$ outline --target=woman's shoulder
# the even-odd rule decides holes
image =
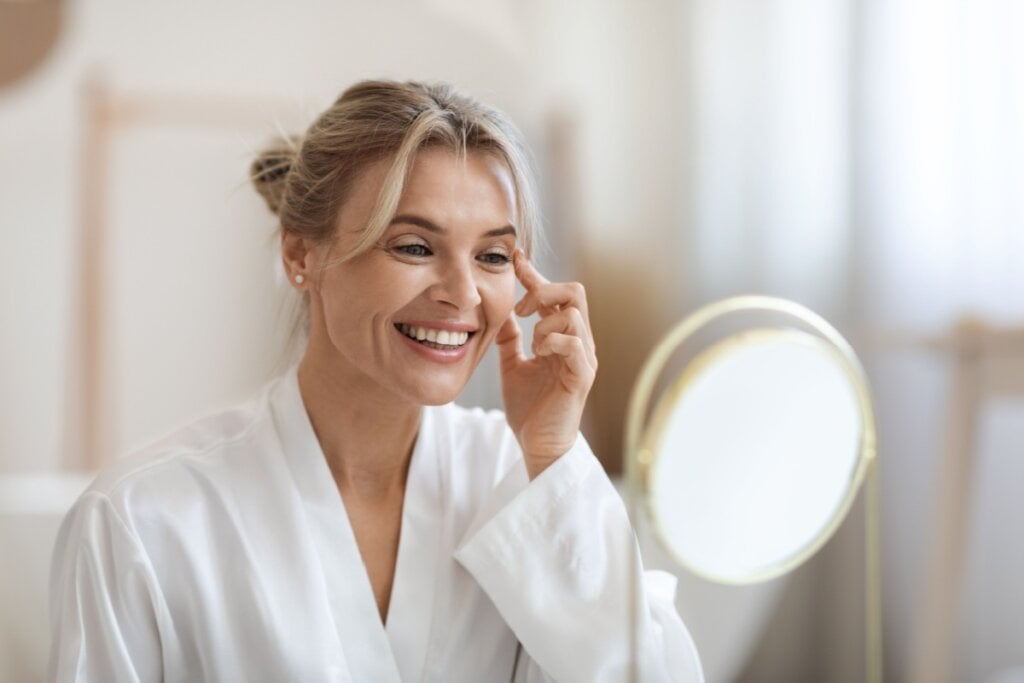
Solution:
[[[194,479],[199,471],[206,477],[225,470],[226,461],[243,452],[251,453],[265,436],[263,428],[270,420],[267,398],[272,383],[248,400],[226,409],[211,413],[180,426],[123,456],[100,471],[85,492],[108,499],[119,509],[130,499],[136,503],[145,498],[156,501],[181,488],[174,486],[186,479]]]

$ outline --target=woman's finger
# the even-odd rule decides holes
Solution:
[[[533,341],[534,350],[551,333],[560,333],[579,337],[584,343],[588,358],[592,366],[596,366],[596,352],[591,331],[581,312],[573,306],[559,311],[541,319],[534,328]]]
[[[588,388],[594,377],[595,369],[589,364],[586,351],[583,342],[579,337],[558,333],[550,333],[541,343],[536,350],[537,355],[542,357],[551,356],[557,356],[563,359],[570,373],[584,386]],[[569,387],[574,389],[578,387]]]
[[[579,282],[563,283],[552,283],[537,271],[521,251],[517,250],[514,260],[516,274],[527,290],[525,295],[516,306],[516,312],[523,317],[540,310],[544,313],[570,306],[574,306],[580,309],[586,318],[588,314],[585,290]]]
[[[513,368],[525,359],[522,346],[522,336],[520,328],[514,314],[510,314],[495,337],[495,342],[499,350],[499,361],[502,371]]]
[[[567,283],[549,283],[527,292],[516,306],[516,313],[522,316],[527,316],[539,311],[543,314],[571,306],[580,310],[584,316],[588,316],[588,310],[585,291],[582,284],[575,282]]]
[[[522,249],[516,249],[513,254],[513,265],[517,276],[525,288],[529,291],[541,285],[549,283],[549,280],[539,273],[526,256]]]
[[[516,312],[523,317],[540,310],[543,315],[570,305],[580,309],[586,319],[589,315],[584,287],[579,283],[552,283],[537,271],[521,250],[516,250],[513,261],[516,274],[526,290],[526,294],[516,306]]]

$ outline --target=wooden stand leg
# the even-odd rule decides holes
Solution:
[[[938,492],[932,537],[924,568],[925,586],[919,611],[911,656],[909,682],[914,683],[951,683],[956,676],[957,626],[961,595],[967,527],[973,471],[971,457],[975,439],[980,389],[978,353],[976,344],[964,343],[957,349],[944,460],[938,474]]]

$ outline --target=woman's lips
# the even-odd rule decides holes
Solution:
[[[421,327],[430,330],[446,330],[450,332],[455,331],[471,333],[477,331],[477,325],[469,322],[438,320],[404,320],[394,324],[399,325],[406,325],[412,327]]]
[[[466,354],[475,334],[470,334],[469,338],[465,343],[460,346],[449,349],[444,349],[432,348],[420,342],[409,337],[396,327],[394,327],[395,333],[400,336],[406,345],[425,359],[436,362],[443,363],[454,363],[463,359]]]
[[[428,347],[435,344],[445,347],[450,346],[454,347],[463,345],[475,330],[452,330],[443,328],[412,325],[405,323],[396,323],[396,327],[407,336],[421,342],[427,342]]]

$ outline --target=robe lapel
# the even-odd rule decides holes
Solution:
[[[386,626],[386,632],[403,681],[421,681],[426,677],[427,656],[433,616],[436,612],[438,562],[442,556],[444,507],[441,466],[444,458],[439,456],[439,437],[433,409],[428,407],[423,410],[419,432],[410,465],[404,500],[398,555]]]
[[[398,682],[402,680],[386,633],[380,619],[372,589],[345,508],[306,413],[299,390],[296,369],[283,378],[273,398],[274,407],[285,456],[295,481],[323,573],[325,594],[336,628],[339,641],[352,678],[361,681]],[[408,537],[404,517],[401,537]],[[400,540],[399,563],[402,553]],[[392,606],[396,600],[393,590]]]

